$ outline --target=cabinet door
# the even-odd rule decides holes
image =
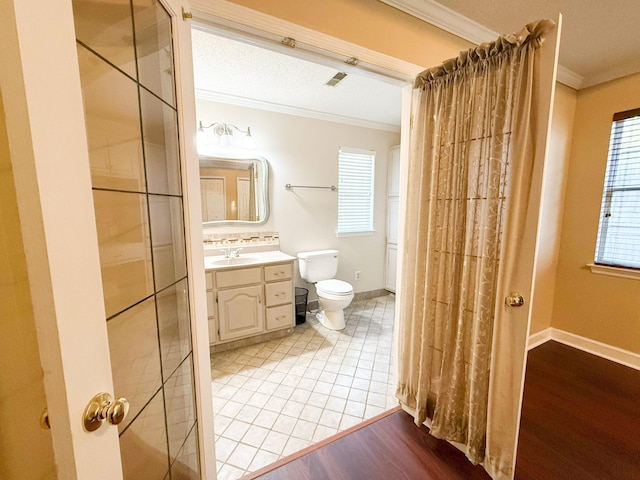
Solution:
[[[399,196],[400,176],[400,146],[395,146],[390,148],[389,152],[390,154],[389,158],[388,173],[388,185],[387,196]]]
[[[224,341],[260,333],[264,330],[264,318],[262,298],[262,286],[258,285],[227,290],[218,291],[218,306],[219,340]]]
[[[214,294],[212,290],[207,290],[206,294],[207,306],[207,314],[209,330],[209,340],[210,344],[217,342],[217,326],[215,304]]]
[[[398,226],[399,204],[399,200],[398,196],[393,198],[389,198],[387,202],[387,243],[397,245],[398,241]]]
[[[386,283],[385,287],[386,289],[395,293],[396,291],[396,283],[397,261],[397,246],[395,245],[387,244],[386,253]]]

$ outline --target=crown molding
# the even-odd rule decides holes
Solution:
[[[500,34],[432,0],[379,0],[379,1],[433,25],[472,43],[477,44],[495,40]]]
[[[204,100],[239,106],[308,118],[360,127],[393,132],[400,132],[400,126],[396,125],[377,122],[345,116],[296,107],[278,104],[244,97],[236,96],[200,89],[195,89],[195,95],[196,99]]]
[[[445,31],[475,44],[495,40],[500,34],[432,0],[379,0],[379,1],[433,25]],[[558,65],[557,81],[575,89],[581,89],[584,83],[584,78],[578,74],[561,65]]]
[[[558,64],[557,75],[557,81],[561,83],[577,90],[582,89],[585,85],[585,81],[584,77],[567,68],[562,65]]]

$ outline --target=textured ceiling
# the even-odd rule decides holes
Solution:
[[[503,1],[487,0],[483,1],[467,0],[435,0],[440,4],[496,32],[503,33],[510,33],[532,21],[544,18],[556,19],[560,11],[563,15],[563,25],[561,38],[559,64],[584,77],[583,86],[591,85],[640,71],[640,0],[515,0]]]
[[[193,30],[193,44],[195,87],[201,96],[247,105],[254,101],[262,102],[262,108],[269,108],[269,104],[295,108],[300,115],[316,112],[395,126],[400,126],[401,104],[401,90],[398,86],[367,77],[350,74],[336,87],[329,87],[324,84],[339,71],[335,69],[218,36],[199,30]],[[442,5],[495,32],[510,33],[532,21],[543,18],[557,18],[558,12],[563,13],[563,28],[560,46],[560,64],[584,78],[581,86],[589,86],[640,71],[640,0],[514,0],[506,1],[436,0]]]
[[[305,110],[394,126],[400,126],[401,108],[401,87],[369,77],[350,74],[334,88],[325,85],[339,70],[269,50],[225,38],[201,30],[193,29],[194,78],[197,95],[204,98],[212,98],[223,95],[229,103],[252,104],[246,99],[297,108],[301,115]]]

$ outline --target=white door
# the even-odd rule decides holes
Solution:
[[[170,189],[169,184],[184,185],[171,171],[159,172],[148,165],[159,159],[146,158],[148,189],[135,178],[113,178],[104,185],[90,169],[90,151],[104,153],[105,144],[92,144],[90,120],[85,124],[85,108],[95,108],[94,113],[114,107],[109,100],[83,105],[83,85],[100,77],[80,79],[79,64],[82,48],[100,50],[100,56],[84,56],[92,68],[102,68],[104,58],[130,76],[128,60],[118,55],[118,46],[129,43],[127,13],[134,11],[127,2],[109,5],[103,12],[97,2],[4,0],[0,20],[0,63],[13,67],[0,69],[0,89],[2,93],[36,325],[58,478],[71,479],[122,479],[124,471],[145,471],[145,478],[165,479],[171,469],[179,478],[215,478],[208,356],[206,329],[193,320],[204,312],[204,274],[191,267],[203,258],[191,245],[201,245],[201,238],[179,237],[184,222],[199,224],[199,204]],[[164,140],[166,151],[194,154],[191,142],[173,143],[167,131],[178,128],[167,105],[184,103],[181,87],[193,81],[181,72],[191,68],[190,58],[177,59],[176,90],[167,90],[164,76],[157,85],[152,78],[140,90],[141,118],[155,111],[157,121],[142,122],[149,153],[156,153],[155,144]],[[144,405],[145,391],[139,387],[127,390],[132,411],[118,427],[105,421],[93,432],[82,423],[83,413],[93,395],[104,392],[117,397],[133,374],[147,372],[139,351],[166,349],[163,358],[145,366],[152,372],[151,399]],[[169,0],[162,5],[149,3],[151,10],[138,7],[138,27],[146,29],[162,22],[163,35],[174,33],[176,52],[190,51],[189,27],[179,19],[177,2]],[[106,197],[124,199],[117,205],[134,204],[128,212],[138,212],[141,196],[158,196],[153,208],[145,209],[151,220],[147,228],[121,229],[134,224],[129,213],[122,215],[120,226],[104,228],[111,221],[96,222]],[[163,332],[159,332],[159,342],[140,345],[139,340],[147,338],[144,319],[179,309],[188,316],[175,315],[164,325],[176,333],[191,328],[193,340],[179,336],[185,359],[169,345],[162,346]],[[163,420],[152,420],[153,415],[179,399],[173,393],[184,393],[181,380],[190,375],[194,364],[196,377],[189,383],[190,431],[181,433],[166,426],[173,421],[163,413]],[[74,9],[96,14],[100,22],[108,18],[116,28],[96,30],[99,40],[94,46],[76,44],[75,37],[83,27],[74,23]],[[169,241],[175,268],[139,268],[143,257],[155,248],[153,237]],[[132,305],[126,295],[148,287],[152,293]],[[141,309],[140,321],[122,330],[123,318]],[[197,182],[197,168],[182,165],[188,183]],[[113,288],[113,274],[130,282],[133,289]],[[179,117],[182,124],[194,124],[192,111],[185,109]],[[168,228],[152,219],[159,215],[179,221]],[[124,121],[112,123],[103,130],[117,136]],[[138,42],[163,43],[152,36],[138,35]],[[167,101],[160,92],[177,91],[177,97]],[[195,137],[195,131],[180,130],[180,138]],[[115,273],[109,269],[120,255],[123,259]],[[200,451],[200,466],[189,463]],[[187,221],[183,220],[183,201],[188,206]],[[141,77],[150,68],[139,64]],[[182,255],[182,261],[175,261],[176,251]],[[159,428],[137,428],[143,424]],[[121,332],[120,342],[112,341]]]
[[[247,178],[237,178],[237,189],[238,211],[238,220],[249,221],[250,219],[250,180]]]
[[[400,193],[399,189],[400,181],[400,146],[395,146],[390,148],[389,153],[389,159],[387,183],[387,214],[386,239],[385,289],[396,293],[397,267],[398,263],[397,258],[399,207],[399,203]]]
[[[526,348],[532,313],[536,299],[535,294],[536,280],[544,281],[536,276],[538,238],[549,233],[544,230],[550,226],[540,215],[540,207],[544,193],[543,187],[544,165],[548,157],[552,115],[552,107],[554,98],[560,34],[562,25],[562,15],[557,20],[557,28],[546,35],[543,43],[536,53],[540,57],[536,72],[539,83],[538,91],[532,106],[531,116],[537,120],[532,140],[535,146],[535,156],[523,234],[519,246],[516,242],[505,246],[500,267],[511,262],[513,275],[508,285],[498,285],[497,295],[499,302],[494,329],[493,344],[503,346],[493,350],[491,366],[492,372],[502,372],[491,376],[489,390],[488,434],[504,440],[505,452],[508,444],[513,445],[513,459],[515,463],[527,352]],[[516,306],[519,302],[509,302],[514,293],[521,294],[524,300],[523,306]],[[491,398],[508,400],[491,402]],[[519,252],[516,259],[513,252]]]
[[[201,191],[202,213],[202,218],[203,222],[221,220],[226,220],[226,214],[225,179],[222,177],[202,177],[200,181]]]

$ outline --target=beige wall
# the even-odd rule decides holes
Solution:
[[[266,224],[253,227],[235,227],[221,226],[204,229],[204,233],[229,233],[253,231],[277,231],[280,235],[281,250],[291,255],[308,250],[338,249],[341,253],[337,277],[352,284],[356,293],[384,288],[387,159],[389,147],[399,144],[399,133],[360,127],[272,112],[199,100],[197,104],[198,119],[206,123],[221,121],[243,126],[249,125],[257,147],[254,154],[264,156],[269,162],[270,216]],[[374,206],[374,235],[337,237],[337,193],[327,190],[300,189],[286,190],[284,184],[325,186],[337,185],[337,158],[339,146],[376,150]],[[356,270],[362,271],[361,280],[355,281]],[[304,286],[303,281],[297,278],[297,285]]]
[[[0,377],[0,476],[3,480],[42,479],[55,479],[55,469],[50,432],[39,427],[39,417],[46,404],[43,381],[43,373],[41,368],[24,251],[9,149],[6,132],[5,115],[0,95],[0,363],[2,370]]]
[[[268,0],[229,0],[231,2],[352,43],[426,68],[438,65],[444,60],[456,56],[461,51],[472,47],[471,43],[376,0]]]
[[[599,214],[612,117],[614,113],[640,107],[640,74],[631,76],[582,90],[578,94],[561,238],[552,323],[552,327],[640,354],[640,280],[629,279],[593,274],[585,265],[593,262]]]
[[[551,326],[553,306],[555,294],[555,282],[560,243],[561,230],[564,210],[563,208],[570,157],[577,92],[571,88],[557,83],[553,109],[552,124],[548,159],[545,166],[541,208],[540,236],[536,263],[535,300],[532,311],[531,334],[536,333]]]

